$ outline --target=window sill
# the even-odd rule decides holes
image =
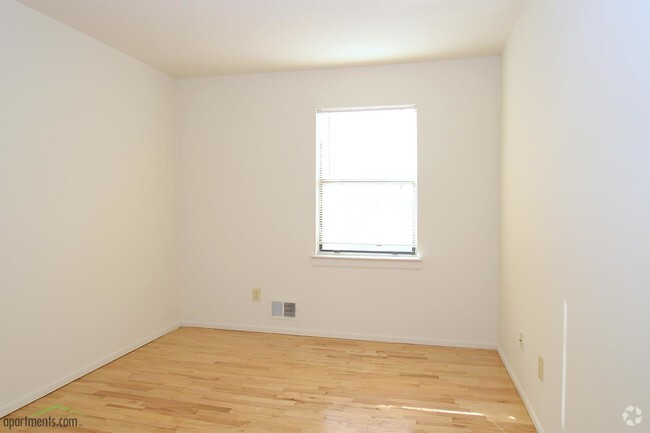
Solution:
[[[402,269],[413,269],[418,270],[422,268],[422,258],[419,256],[412,257],[396,256],[379,256],[357,255],[328,255],[324,254],[318,255],[316,254],[311,256],[311,265],[316,266],[345,267],[385,268]]]

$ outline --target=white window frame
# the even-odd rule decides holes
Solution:
[[[326,108],[318,109],[316,113],[317,130],[316,135],[316,221],[315,252],[314,257],[333,258],[353,258],[376,259],[420,260],[418,244],[418,203],[417,144],[417,120],[416,121],[416,162],[414,178],[407,180],[399,180],[395,179],[387,180],[373,179],[366,182],[409,183],[413,185],[414,190],[414,203],[413,216],[414,220],[413,239],[413,249],[408,252],[380,251],[347,251],[343,250],[335,251],[325,251],[321,250],[321,222],[320,218],[321,206],[321,183],[334,182],[338,181],[345,182],[352,182],[348,180],[338,179],[340,180],[322,179],[320,174],[321,164],[321,145],[318,130],[318,116],[322,113],[327,113],[347,111],[364,111],[410,109],[415,110],[416,118],[417,119],[417,109],[416,105],[393,105],[389,106],[367,106],[336,108]]]

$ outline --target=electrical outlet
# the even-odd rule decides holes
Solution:
[[[255,302],[260,302],[261,300],[261,288],[253,288],[252,291],[252,301]]]
[[[518,341],[519,341],[520,350],[523,352],[524,350],[524,334],[523,330],[520,330]]]
[[[539,354],[538,356],[538,377],[540,381],[544,381],[544,360]]]

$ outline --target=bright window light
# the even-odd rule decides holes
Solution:
[[[317,115],[317,154],[318,254],[358,254],[415,255],[417,250],[417,114],[414,106],[318,110]]]

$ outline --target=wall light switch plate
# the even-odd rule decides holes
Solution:
[[[253,288],[252,291],[252,301],[255,302],[260,302],[261,300],[261,288]]]
[[[538,354],[538,377],[540,381],[544,381],[544,359],[540,356]]]

